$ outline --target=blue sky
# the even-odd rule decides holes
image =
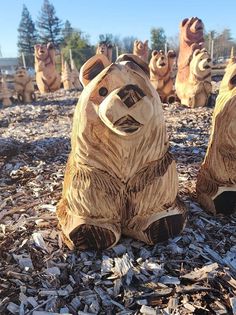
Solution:
[[[180,21],[187,17],[196,16],[202,19],[207,31],[214,29],[220,32],[225,28],[231,28],[233,39],[236,39],[236,0],[157,0],[73,0],[49,0],[55,7],[57,16],[63,21],[67,19],[71,22],[72,26],[80,29],[85,33],[90,35],[90,41],[93,45],[97,42],[99,34],[111,33],[121,37],[133,35],[141,40],[150,39],[150,29],[153,27],[163,27],[167,36],[176,36],[178,33]],[[32,17],[35,22],[44,0],[0,0],[0,44],[3,57],[12,57],[17,56],[17,30],[21,17],[23,4],[26,5]]]

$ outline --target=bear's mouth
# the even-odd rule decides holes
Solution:
[[[161,62],[160,65],[162,67],[163,67],[167,64],[165,62]]]
[[[204,68],[205,69],[207,69],[212,68],[208,65],[205,65]]]
[[[120,130],[127,133],[132,133],[136,131],[142,127],[143,125],[137,121],[132,117],[129,115],[127,115],[117,120],[114,124],[115,127]]]
[[[230,84],[235,86],[236,84],[236,75],[234,75],[230,80]]]

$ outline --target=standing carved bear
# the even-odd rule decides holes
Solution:
[[[188,80],[190,68],[190,62],[192,58],[193,52],[197,49],[202,49],[203,47],[204,39],[203,34],[203,30],[204,26],[201,20],[196,17],[193,17],[188,19],[188,18],[184,19],[180,25],[180,47],[178,59],[178,70],[176,78],[175,86],[177,95],[180,100],[182,100],[182,96],[187,87],[185,85]]]
[[[144,42],[143,42],[139,40],[135,40],[134,42],[133,49],[133,54],[137,56],[143,60],[144,62],[148,63],[148,40],[147,40]]]
[[[108,59],[111,64],[112,60],[112,45],[108,43],[105,41],[101,41],[98,45],[96,50],[96,54],[101,54],[105,55]]]
[[[190,65],[190,72],[189,77],[185,84],[185,88],[182,92],[181,104],[183,104],[193,108],[206,106],[210,95],[212,90],[211,77],[211,70],[212,68],[211,59],[207,51],[204,49],[200,50],[198,49],[194,51]]]
[[[155,50],[152,52],[152,56],[151,59],[149,63],[150,75],[150,79],[152,84],[157,91],[162,101],[162,102],[173,103],[175,100],[175,94],[173,86],[173,80],[172,76],[171,78],[173,65],[176,57],[176,53],[172,50],[168,51],[167,56],[161,49],[159,52]]]
[[[72,147],[66,167],[62,197],[57,206],[57,215],[67,244],[70,248],[89,249],[87,248],[104,249],[113,246],[118,242],[122,233],[150,244],[165,240],[182,232],[185,220],[185,208],[177,197],[178,187],[178,180],[175,162],[169,151],[169,145],[160,98],[150,82],[147,74],[139,66],[140,58],[132,55],[121,55],[116,62],[104,68],[108,60],[104,55],[96,55],[81,68],[81,76],[86,78],[82,82],[86,84],[76,107],[74,116],[71,143]]]
[[[198,201],[207,211],[213,214],[220,212],[226,214],[236,212],[236,64],[227,67],[227,70],[221,84],[215,107],[213,114],[212,129],[209,143],[205,158],[200,170],[197,180],[197,184],[196,188]]]
[[[36,82],[39,89],[40,93],[46,93],[55,91],[59,89],[61,84],[61,79],[59,74],[56,70],[55,63],[55,50],[52,43],[48,43],[47,46],[38,44],[34,46],[35,54],[35,60]]]
[[[34,91],[34,86],[32,80],[32,79],[25,68],[23,67],[21,67],[17,69],[15,74],[14,76],[14,80],[15,92],[16,90],[18,100],[22,103],[29,103],[36,100],[36,97]]]

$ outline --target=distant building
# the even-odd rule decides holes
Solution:
[[[18,58],[0,58],[0,69],[2,73],[7,74],[12,74],[14,73],[16,68],[18,67],[19,63]]]

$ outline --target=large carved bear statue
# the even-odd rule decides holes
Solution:
[[[196,190],[198,200],[204,209],[213,214],[220,212],[227,215],[236,211],[236,64],[232,64],[231,66],[228,66],[220,87],[219,94],[216,101],[216,105],[213,114],[212,129],[209,143],[205,158],[198,175]]]
[[[207,51],[204,49],[200,50],[198,49],[194,51],[190,64],[190,70],[189,77],[185,84],[185,88],[182,90],[181,99],[181,104],[188,106],[193,108],[206,106],[208,102],[209,97],[212,91],[211,77],[211,73],[212,67],[211,59]]]
[[[105,55],[94,55],[81,69],[82,81],[85,86],[77,105],[74,116],[71,143],[72,148],[66,167],[62,197],[57,206],[57,214],[64,236],[65,241],[70,248],[87,249],[103,249],[108,248],[116,244],[122,234],[135,238],[150,244],[165,240],[176,235],[181,232],[184,226],[186,214],[185,208],[177,196],[178,190],[178,180],[175,162],[169,151],[169,143],[160,98],[150,82],[148,75],[148,68],[144,69],[141,59],[133,55],[121,55],[116,62],[110,65]]]
[[[149,51],[148,46],[148,40],[147,40],[144,42],[143,42],[139,40],[135,40],[134,42],[133,49],[133,54],[137,56],[143,60],[144,62],[148,63],[148,55]]]
[[[188,18],[184,19],[180,25],[180,47],[178,59],[178,70],[176,78],[175,86],[177,95],[180,100],[182,100],[182,94],[186,89],[185,85],[188,80],[189,76],[190,66],[190,62],[192,58],[193,52],[197,49],[202,49],[203,47],[204,39],[203,34],[203,30],[204,26],[201,20],[196,17],[193,17],[188,19]]]
[[[163,50],[159,51],[153,50],[151,59],[149,63],[150,75],[150,79],[152,84],[157,91],[160,97],[162,102],[173,103],[175,100],[175,94],[173,85],[172,70],[174,62],[176,57],[176,53],[170,49],[166,55]]]
[[[61,79],[59,74],[56,69],[55,62],[55,49],[52,43],[48,43],[47,46],[38,44],[34,46],[35,60],[36,83],[39,89],[40,93],[46,93],[55,91],[59,89],[61,84]]]

